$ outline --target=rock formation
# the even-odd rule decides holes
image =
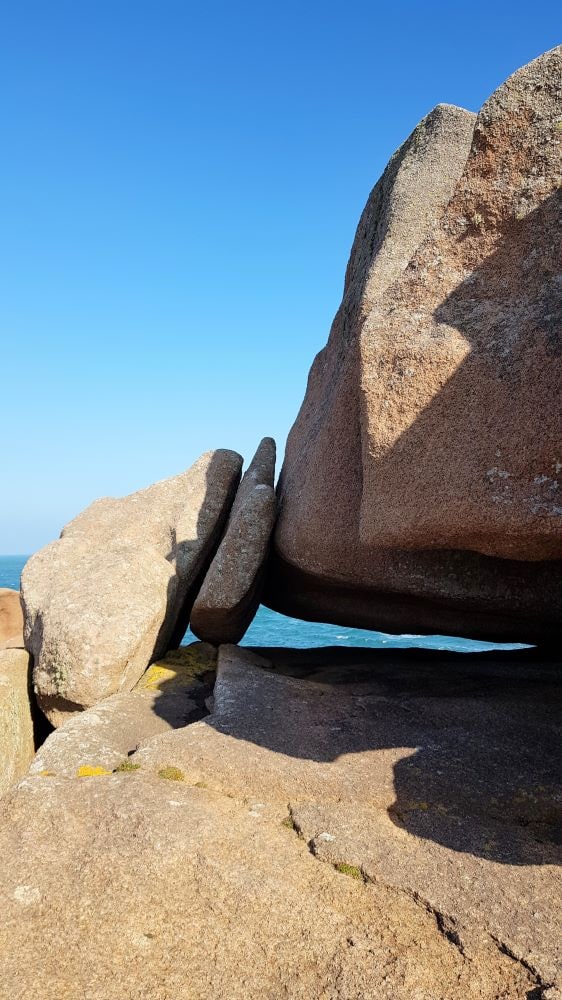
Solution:
[[[30,693],[30,660],[27,652],[19,647],[0,650],[0,798],[11,785],[26,773],[34,754],[34,732]]]
[[[544,640],[559,634],[562,617],[561,387],[562,329],[560,180],[562,84],[562,48],[556,48],[517,72],[486,102],[477,119],[459,109],[440,105],[422,122],[393,158],[371,195],[360,222],[347,271],[344,297],[326,347],[314,361],[303,405],[289,438],[280,484],[280,513],[275,536],[275,556],[267,600],[273,608],[301,617],[393,631],[433,631],[499,639]]]
[[[29,769],[31,775],[78,777],[107,773],[117,769],[121,771],[134,770],[128,759],[141,743],[160,733],[181,727],[199,717],[212,688],[207,679],[215,677],[217,649],[204,643],[193,643],[189,646],[172,651],[161,660],[151,665],[131,691],[115,694],[86,710],[71,717],[48,737],[38,751]]]
[[[0,649],[23,647],[23,616],[19,591],[6,588],[0,588]]]
[[[552,772],[553,750],[557,745],[553,676],[535,655],[488,656],[480,667],[460,655],[385,650],[277,651],[277,661],[230,646],[220,649],[214,710],[207,718],[150,739],[114,774],[26,777],[7,799],[0,823],[0,941],[3,989],[9,997],[62,996],[181,998],[331,997],[335,1000],[464,1000],[468,995],[490,1000],[558,995],[560,898],[555,829],[556,776]],[[92,732],[87,712],[72,721],[75,744],[81,725],[88,743]],[[477,676],[486,680],[486,699],[472,697]],[[533,677],[533,712],[529,712],[527,679]]]
[[[64,528],[60,539],[35,554],[26,565],[22,577],[26,645],[34,658],[34,684],[42,709],[55,726],[73,713],[96,703],[114,693],[131,689],[151,661],[182,640],[199,583],[213,554],[239,482],[242,460],[236,452],[220,450],[204,454],[187,472],[120,499],[98,500]]]
[[[239,642],[254,617],[259,604],[264,580],[264,572],[270,540],[276,517],[276,503],[274,483],[276,448],[272,438],[264,438],[241,482],[233,506],[226,531],[194,604],[190,622],[191,630],[202,640],[215,644]]]

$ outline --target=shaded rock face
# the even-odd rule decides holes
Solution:
[[[72,713],[92,705],[118,691],[130,690],[153,659],[181,641],[200,580],[211,558],[231,506],[241,472],[242,458],[233,451],[221,450],[204,454],[187,472],[120,499],[99,499],[65,527],[60,539],[31,557],[22,575],[26,646],[34,658],[34,683],[41,708],[54,725],[59,725]]]
[[[277,510],[274,483],[276,448],[273,439],[264,437],[239,486],[225,533],[194,604],[190,622],[191,630],[202,640],[216,644],[239,642],[254,617],[259,605],[264,579],[264,571]]]
[[[302,617],[393,630],[445,631],[501,639],[541,640],[558,635],[562,608],[562,507],[560,501],[562,420],[560,412],[562,297],[559,285],[562,56],[558,47],[517,72],[485,104],[477,119],[459,109],[440,106],[425,119],[394,157],[372,193],[361,219],[348,266],[344,296],[326,347],[313,363],[305,399],[288,441],[280,484],[280,513],[275,536],[275,558],[266,602],[276,609]]]
[[[23,615],[19,592],[8,588],[0,588],[0,649],[23,647]]]
[[[34,754],[34,731],[31,707],[30,686],[30,657],[24,649],[13,648],[0,651],[0,796],[27,771]]]
[[[482,669],[458,655],[356,650],[275,651],[260,656],[234,647],[220,649],[214,709],[208,718],[147,740],[130,759],[130,771],[82,778],[39,775],[25,778],[8,798],[0,820],[0,938],[3,989],[12,997],[44,995],[45,982],[54,996],[120,996],[174,1000],[183,996],[239,999],[331,997],[335,1000],[420,1000],[480,998],[510,1000],[538,996],[556,981],[558,881],[555,846],[550,842],[550,778],[544,776],[556,722],[549,669],[530,656],[515,662],[486,656]],[[89,711],[71,722],[89,738]],[[475,692],[486,676],[488,691],[485,703]]]

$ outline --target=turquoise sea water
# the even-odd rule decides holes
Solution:
[[[427,636],[406,634],[400,636],[327,624],[305,622],[278,614],[262,606],[243,639],[242,645],[253,646],[282,646],[300,648],[329,646],[382,647],[417,647],[466,652],[479,652],[493,649],[525,648],[518,644],[503,645],[441,635]],[[20,575],[28,556],[0,556],[0,587],[19,588]],[[183,643],[194,641],[195,636],[188,630]]]

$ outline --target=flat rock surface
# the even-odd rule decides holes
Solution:
[[[272,438],[264,438],[240,483],[225,533],[208,571],[193,608],[190,621],[191,630],[200,638],[215,645],[239,642],[253,619],[259,605],[264,579],[264,572],[277,511],[274,483],[276,448]]]
[[[31,672],[29,654],[23,649],[14,648],[0,651],[0,796],[27,771],[34,754],[34,730],[31,706],[30,674]]]
[[[35,554],[26,565],[22,577],[26,646],[34,656],[34,684],[42,710],[54,725],[60,725],[71,714],[88,707],[117,692],[131,690],[150,662],[181,641],[200,579],[212,557],[234,497],[242,466],[242,457],[233,451],[220,450],[202,455],[187,472],[120,499],[108,498],[96,501],[65,528],[60,539]]]
[[[184,770],[187,779],[239,797],[253,796],[283,811],[288,806],[298,828],[317,856],[359,868],[364,874],[422,898],[433,911],[453,920],[460,936],[483,932],[536,969],[546,984],[559,976],[560,953],[557,929],[562,919],[561,844],[560,667],[541,660],[535,651],[474,656],[416,651],[358,650],[266,651],[266,661],[236,647],[221,647],[212,716],[179,732],[155,739],[133,758],[152,770],[167,762]]]
[[[26,777],[7,798],[0,819],[0,947],[3,958],[2,988],[6,997],[151,1000],[326,998],[333,1000],[465,1000],[466,996],[507,1000],[555,998],[559,892],[554,831],[554,667],[533,656],[479,658],[411,651],[303,650],[251,651],[222,646],[213,709],[208,718],[148,740],[130,759],[136,770],[89,777]]]

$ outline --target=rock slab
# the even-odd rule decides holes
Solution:
[[[239,642],[253,619],[260,602],[271,536],[275,523],[277,510],[274,483],[276,448],[273,439],[264,437],[240,484],[225,533],[194,604],[190,622],[191,629],[200,639],[216,645]]]
[[[478,117],[441,105],[423,121],[392,159],[370,197],[358,227],[347,271],[344,297],[327,345],[313,363],[304,403],[289,437],[280,483],[280,513],[275,536],[275,560],[266,602],[289,615],[392,631],[425,631],[527,641],[553,640],[559,635],[562,616],[562,537],[561,474],[562,296],[560,289],[562,49],[554,49],[518,71],[486,102]]]
[[[7,648],[19,648],[24,646],[23,633],[23,615],[19,591],[8,588],[0,588],[0,650]]]
[[[545,660],[534,650],[475,656],[414,650],[359,649],[265,650],[259,655],[241,647],[220,648],[213,710],[209,718],[151,741],[131,759],[155,773],[166,764],[179,768],[187,780],[285,814],[288,805],[291,822],[317,859],[380,886],[386,885],[417,900],[454,936],[476,971],[487,945],[503,948],[536,973],[539,983],[562,985],[562,953],[557,930],[562,920],[560,760],[558,749],[560,721],[559,664]]]
[[[442,663],[385,661],[356,650],[279,651],[259,656],[232,646],[221,648],[214,711],[205,719],[148,740],[129,760],[134,769],[85,777],[27,776],[8,797],[0,819],[0,941],[3,990],[17,1000],[31,996],[171,1000],[230,997],[239,1000],[328,997],[332,1000],[453,1000],[515,1000],[542,995],[551,998],[556,980],[557,877],[547,812],[530,831],[524,820],[551,800],[543,778],[555,713],[548,674],[532,680],[532,667],[487,661],[487,669],[447,655],[447,681]],[[525,758],[524,786],[515,785]],[[489,738],[491,718],[496,726],[493,747]],[[486,676],[487,700],[478,695]],[[449,792],[449,812],[439,808]],[[529,697],[541,712],[529,713]],[[74,722],[88,726],[86,712]]]
[[[64,528],[60,539],[35,554],[26,565],[22,577],[26,645],[34,659],[34,683],[41,708],[54,725],[60,725],[70,714],[88,707],[117,692],[131,690],[150,662],[181,641],[201,578],[213,554],[233,500],[241,472],[242,458],[233,451],[220,450],[204,454],[184,473],[123,498],[98,500]]]
[[[28,653],[22,648],[0,650],[0,797],[27,771],[34,754],[34,731],[31,707],[30,682],[30,661]]]
[[[115,694],[86,710],[71,717],[48,737],[37,752],[29,769],[29,775],[80,777],[135,769],[128,758],[145,741],[168,730],[182,727],[204,714],[204,702],[211,692],[216,666],[217,650],[207,644],[198,642],[169,653],[149,667],[132,691]]]

